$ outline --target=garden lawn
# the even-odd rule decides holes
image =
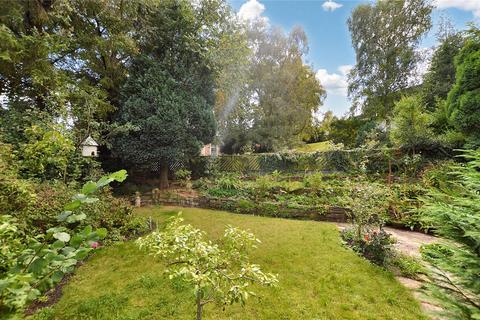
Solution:
[[[296,148],[295,150],[299,152],[312,152],[327,151],[332,150],[335,148],[333,143],[329,141],[325,141],[321,142],[306,144]]]
[[[181,210],[186,221],[205,231],[214,238],[219,237],[228,224],[252,231],[262,242],[252,254],[252,261],[261,265],[265,271],[278,274],[279,286],[275,288],[255,288],[258,296],[249,299],[245,307],[239,305],[227,306],[224,311],[221,306],[207,305],[203,319],[253,319],[257,320],[304,319],[383,319],[426,319],[410,292],[399,283],[392,274],[372,265],[341,245],[337,228],[332,224],[309,221],[300,221],[235,214],[218,211],[188,208],[159,207],[138,209],[135,214],[150,216],[161,225],[166,218]],[[126,242],[102,249],[77,270],[76,274],[64,288],[62,297],[57,304],[38,313],[34,319],[116,319],[194,319],[195,312],[193,291],[183,283],[170,281],[164,274],[164,266],[153,258],[139,251],[133,242]]]

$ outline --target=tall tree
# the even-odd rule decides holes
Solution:
[[[435,50],[427,73],[425,74],[422,86],[422,98],[428,111],[434,111],[438,100],[440,99],[445,100],[448,94],[455,82],[455,65],[454,63],[455,57],[459,52],[463,45],[463,37],[461,33],[457,32],[453,29],[444,27],[437,37],[440,44]]]
[[[456,70],[456,82],[449,94],[447,100],[447,107],[450,113],[453,124],[466,138],[469,147],[476,147],[480,146],[480,30],[473,26],[469,31],[464,47],[461,50],[455,60]]]
[[[356,63],[349,76],[349,96],[353,98],[353,109],[360,108],[366,116],[388,120],[392,113],[395,101],[400,98],[403,90],[409,87],[409,81],[418,58],[415,49],[424,33],[431,28],[431,16],[432,6],[429,0],[402,0],[392,1],[378,0],[373,4],[363,4],[356,7],[348,21],[348,26],[351,34],[352,44],[356,54]]]
[[[62,3],[56,3],[52,1],[4,1],[0,15],[0,94],[2,98],[0,112],[0,126],[4,133],[4,140],[17,144],[27,139],[23,134],[23,129],[30,126],[34,121],[44,121],[51,122],[53,117],[57,116],[64,110],[65,96],[67,92],[66,82],[67,78],[66,74],[55,67],[53,59],[61,54],[69,45],[70,37],[62,36],[56,31],[62,28],[63,22],[59,14],[63,8]]]
[[[71,95],[74,102],[71,110],[75,124],[76,134],[82,138],[96,132],[101,142],[105,142],[102,136],[108,133],[112,115],[120,102],[120,90],[127,77],[127,68],[138,53],[139,39],[145,26],[143,15],[151,4],[148,0],[141,0],[119,1],[115,0],[69,0],[70,8],[69,15],[72,43],[67,56],[57,64],[59,68],[69,71],[75,79],[77,84]]]
[[[329,132],[327,136],[329,140],[337,144],[342,144],[346,147],[351,148],[355,147],[357,137],[361,129],[365,122],[361,117],[357,116],[346,117],[337,119],[336,117],[333,118],[331,123]]]
[[[321,105],[325,93],[310,66],[304,64],[303,59],[308,51],[308,43],[304,31],[299,27],[294,28],[291,33],[287,35],[279,28],[266,26],[262,21],[255,21],[248,25],[248,41],[252,50],[251,63],[248,69],[247,81],[240,92],[236,105],[230,113],[225,135],[225,140],[228,151],[239,152],[245,147],[256,146],[257,151],[271,151],[293,146],[302,142],[303,132],[308,130],[313,120],[313,115]]]
[[[215,123],[212,110],[214,102],[214,78],[212,73],[213,63],[207,55],[209,40],[201,24],[197,23],[195,12],[191,3],[187,1],[168,0],[160,3],[149,13],[150,25],[141,43],[142,55],[134,61],[128,81],[122,91],[123,101],[117,115],[117,123],[127,129],[120,132],[114,140],[114,153],[129,165],[153,171],[160,165],[161,187],[168,187],[168,167],[174,160],[186,160],[198,153],[202,145],[212,141],[215,131]]]
[[[144,0],[124,1],[104,0],[56,0],[48,1],[25,0],[21,1],[7,1],[3,4],[0,16],[0,46],[2,53],[0,60],[0,94],[6,98],[3,102],[1,126],[7,131],[5,137],[15,136],[22,140],[22,129],[38,122],[57,122],[59,117],[73,120],[74,130],[77,134],[77,142],[90,133],[99,131],[101,126],[108,122],[109,116],[118,104],[118,91],[126,77],[126,67],[137,51],[137,34],[134,28],[141,29],[140,19],[142,9],[151,2]]]

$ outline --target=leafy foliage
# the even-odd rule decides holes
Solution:
[[[113,1],[81,1],[15,2],[5,3],[3,13],[0,19],[1,25],[0,32],[2,55],[0,62],[0,93],[7,98],[1,111],[2,115],[0,125],[5,131],[7,141],[16,145],[25,141],[24,128],[40,124],[49,125],[68,118],[73,121],[76,142],[92,132],[100,132],[108,114],[112,112],[113,106],[117,104],[118,90],[126,77],[125,66],[138,47],[134,39],[133,25],[139,26],[137,10],[146,5],[144,1],[130,1],[124,4]]]
[[[267,286],[275,285],[278,281],[275,275],[263,272],[258,265],[249,262],[248,252],[251,248],[255,248],[259,240],[251,233],[230,226],[225,230],[222,240],[217,244],[205,240],[206,234],[190,225],[182,225],[183,219],[177,216],[171,218],[163,232],[155,232],[143,238],[136,240],[140,247],[157,256],[167,263],[166,270],[169,274],[171,279],[179,278],[187,282],[193,288],[196,299],[197,313],[197,319],[202,319],[202,309],[205,304],[212,302],[217,302],[224,305],[236,303],[244,304],[249,296],[255,295],[248,287],[253,283],[257,283]]]
[[[150,15],[151,29],[145,34],[145,41],[141,56],[134,60],[127,83],[122,90],[122,103],[117,113],[116,120],[117,124],[126,130],[119,131],[114,140],[114,153],[130,166],[139,167],[149,171],[161,170],[162,187],[167,185],[168,164],[175,159],[187,160],[198,153],[202,145],[211,142],[215,133],[215,123],[212,110],[214,102],[214,80],[209,57],[205,54],[200,54],[207,46],[207,40],[202,37],[202,27],[193,19],[194,9],[188,1],[164,1]]]
[[[359,239],[357,236],[355,229],[346,229],[342,231],[341,236],[346,245],[352,248],[356,252],[370,261],[378,265],[386,267],[394,253],[392,246],[395,241],[391,235],[381,228],[379,231],[371,230],[366,233]]]
[[[423,198],[423,206],[421,210],[421,221],[426,228],[431,228],[438,235],[451,241],[427,246],[423,248],[423,256],[434,268],[432,275],[431,296],[438,299],[446,306],[445,310],[452,318],[475,319],[480,316],[480,289],[478,280],[480,273],[480,217],[478,213],[480,209],[480,195],[478,191],[480,187],[480,150],[465,152],[464,157],[468,162],[465,166],[455,165],[450,166],[450,175],[446,181],[430,190],[427,196]]]
[[[31,178],[39,178],[43,180],[59,179],[60,178],[66,179],[67,167],[75,149],[73,142],[60,132],[56,130],[44,130],[36,125],[26,129],[25,133],[29,142],[22,145],[20,149],[21,160],[21,167],[20,169],[24,176]]]
[[[420,274],[425,274],[428,272],[419,259],[414,257],[396,252],[391,258],[388,262],[389,267],[393,269],[397,269],[402,276],[407,277],[413,279],[419,279]]]
[[[422,99],[428,111],[434,111],[437,105],[437,101],[441,99],[445,100],[447,98],[448,94],[455,82],[455,73],[456,73],[454,61],[456,56],[462,47],[464,41],[461,33],[446,29],[439,37],[440,44],[435,50],[433,54],[432,60],[428,70],[424,77],[421,91]]]
[[[465,136],[469,145],[473,148],[480,146],[480,95],[479,91],[480,65],[480,29],[473,28],[469,31],[469,35],[465,41],[465,44],[456,57],[456,82],[449,94],[447,100],[447,106],[451,113],[454,126]]]
[[[398,1],[380,1],[370,4],[363,4],[356,7],[348,21],[348,26],[351,34],[353,47],[356,53],[356,63],[349,76],[349,95],[354,98],[354,108],[361,106],[364,115],[376,119],[387,120],[393,113],[394,102],[400,98],[401,92],[410,86],[409,78],[412,74],[418,57],[415,53],[415,49],[424,33],[430,29],[431,25],[430,15],[433,7],[428,0],[400,0]]]
[[[13,313],[21,311],[28,303],[37,298],[48,289],[62,280],[65,274],[72,271],[79,261],[83,260],[92,250],[98,246],[98,241],[106,237],[107,231],[104,227],[95,230],[90,226],[80,228],[76,227],[77,223],[87,218],[86,214],[77,212],[80,207],[85,204],[96,202],[97,198],[92,197],[96,191],[114,181],[124,181],[127,173],[123,170],[104,177],[96,182],[87,182],[79,193],[73,196],[71,201],[64,206],[64,210],[57,218],[58,224],[44,233],[33,236],[26,236],[19,232],[17,221],[9,215],[1,215],[0,240],[1,248],[2,274],[0,281],[0,311],[6,309]],[[66,222],[67,226],[62,226],[60,222]]]
[[[248,46],[252,49],[247,57],[251,62],[245,69],[242,81],[236,85],[236,94],[233,99],[226,104],[220,115],[220,134],[224,141],[222,152],[230,154],[236,153],[276,151],[296,146],[300,144],[303,135],[311,125],[314,114],[322,104],[325,93],[324,89],[316,78],[313,69],[302,61],[308,51],[308,43],[306,35],[301,27],[294,27],[290,33],[286,34],[279,28],[265,25],[263,21],[259,20],[245,25]]]
[[[384,237],[383,233],[377,236],[376,229],[382,230],[384,223],[388,206],[387,193],[383,187],[374,183],[361,183],[351,186],[350,193],[344,200],[350,209],[349,217],[353,225],[354,235],[355,242],[361,243],[366,234],[367,238],[370,233],[374,235],[377,242],[382,246]]]
[[[395,103],[394,115],[393,119],[392,128],[390,132],[391,138],[394,143],[399,146],[412,151],[415,155],[415,150],[424,145],[431,143],[432,133],[429,127],[431,122],[429,114],[426,111],[419,96],[407,96]]]
[[[175,178],[180,181],[183,186],[188,188],[189,190],[192,186],[191,185],[191,177],[192,173],[190,170],[184,169],[180,169],[176,171],[175,172]]]

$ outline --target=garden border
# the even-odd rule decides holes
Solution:
[[[212,198],[203,196],[193,197],[166,197],[158,196],[154,199],[151,193],[146,193],[141,196],[141,200],[139,203],[135,198],[131,199],[132,204],[143,206],[161,205],[168,206],[191,207],[219,210],[225,210],[233,213],[254,215],[303,220],[323,221],[334,222],[347,222],[347,215],[348,209],[336,206],[329,206],[325,208],[321,208],[311,207],[303,209],[279,207],[278,212],[271,214],[264,214],[254,207],[253,209],[243,208],[237,205],[239,201],[230,199]]]

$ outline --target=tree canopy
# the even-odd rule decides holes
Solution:
[[[301,143],[302,135],[311,125],[313,121],[313,115],[321,106],[325,93],[312,68],[304,63],[304,57],[308,50],[308,40],[302,28],[296,27],[287,35],[279,28],[266,26],[259,20],[247,26],[248,43],[251,49],[250,64],[247,69],[244,83],[238,91],[235,103],[227,108],[223,116],[225,120],[220,132],[224,140],[226,152],[239,152],[243,150],[271,151],[294,146]]]
[[[455,57],[459,52],[463,44],[463,37],[461,33],[453,31],[445,33],[438,38],[440,44],[435,50],[428,70],[424,77],[421,91],[422,93],[422,98],[428,111],[434,111],[438,100],[444,100],[447,98],[448,94],[455,82],[455,74],[456,72],[454,63]]]
[[[149,13],[149,28],[145,30],[144,37],[140,44],[140,56],[134,59],[129,78],[122,90],[122,101],[115,118],[117,127],[121,129],[114,138],[113,152],[128,165],[152,171],[160,169],[163,187],[167,185],[168,166],[175,161],[187,161],[198,153],[203,144],[211,143],[215,133],[215,122],[213,111],[215,100],[215,68],[219,66],[209,50],[215,50],[215,34],[210,38],[205,36],[205,24],[199,22],[195,8],[187,1],[163,1]]]
[[[395,104],[394,115],[391,132],[390,132],[392,141],[397,145],[409,150],[414,154],[417,146],[421,146],[427,144],[433,136],[429,127],[432,118],[425,112],[425,108],[419,96],[406,96]]]
[[[356,7],[348,21],[348,26],[351,34],[352,44],[356,54],[356,63],[349,75],[349,94],[353,99],[353,110],[360,108],[365,116],[387,120],[392,114],[395,101],[399,99],[403,91],[411,85],[411,79],[418,56],[415,50],[424,33],[431,28],[431,19],[430,14],[433,9],[428,0],[413,0],[383,1],[379,0],[372,4],[363,4]]]
[[[447,106],[451,113],[454,126],[465,135],[468,143],[472,146],[480,146],[480,46],[480,30],[476,28],[472,27],[470,31],[463,47],[460,51],[455,61],[456,71],[456,82],[449,94],[447,100]]]

